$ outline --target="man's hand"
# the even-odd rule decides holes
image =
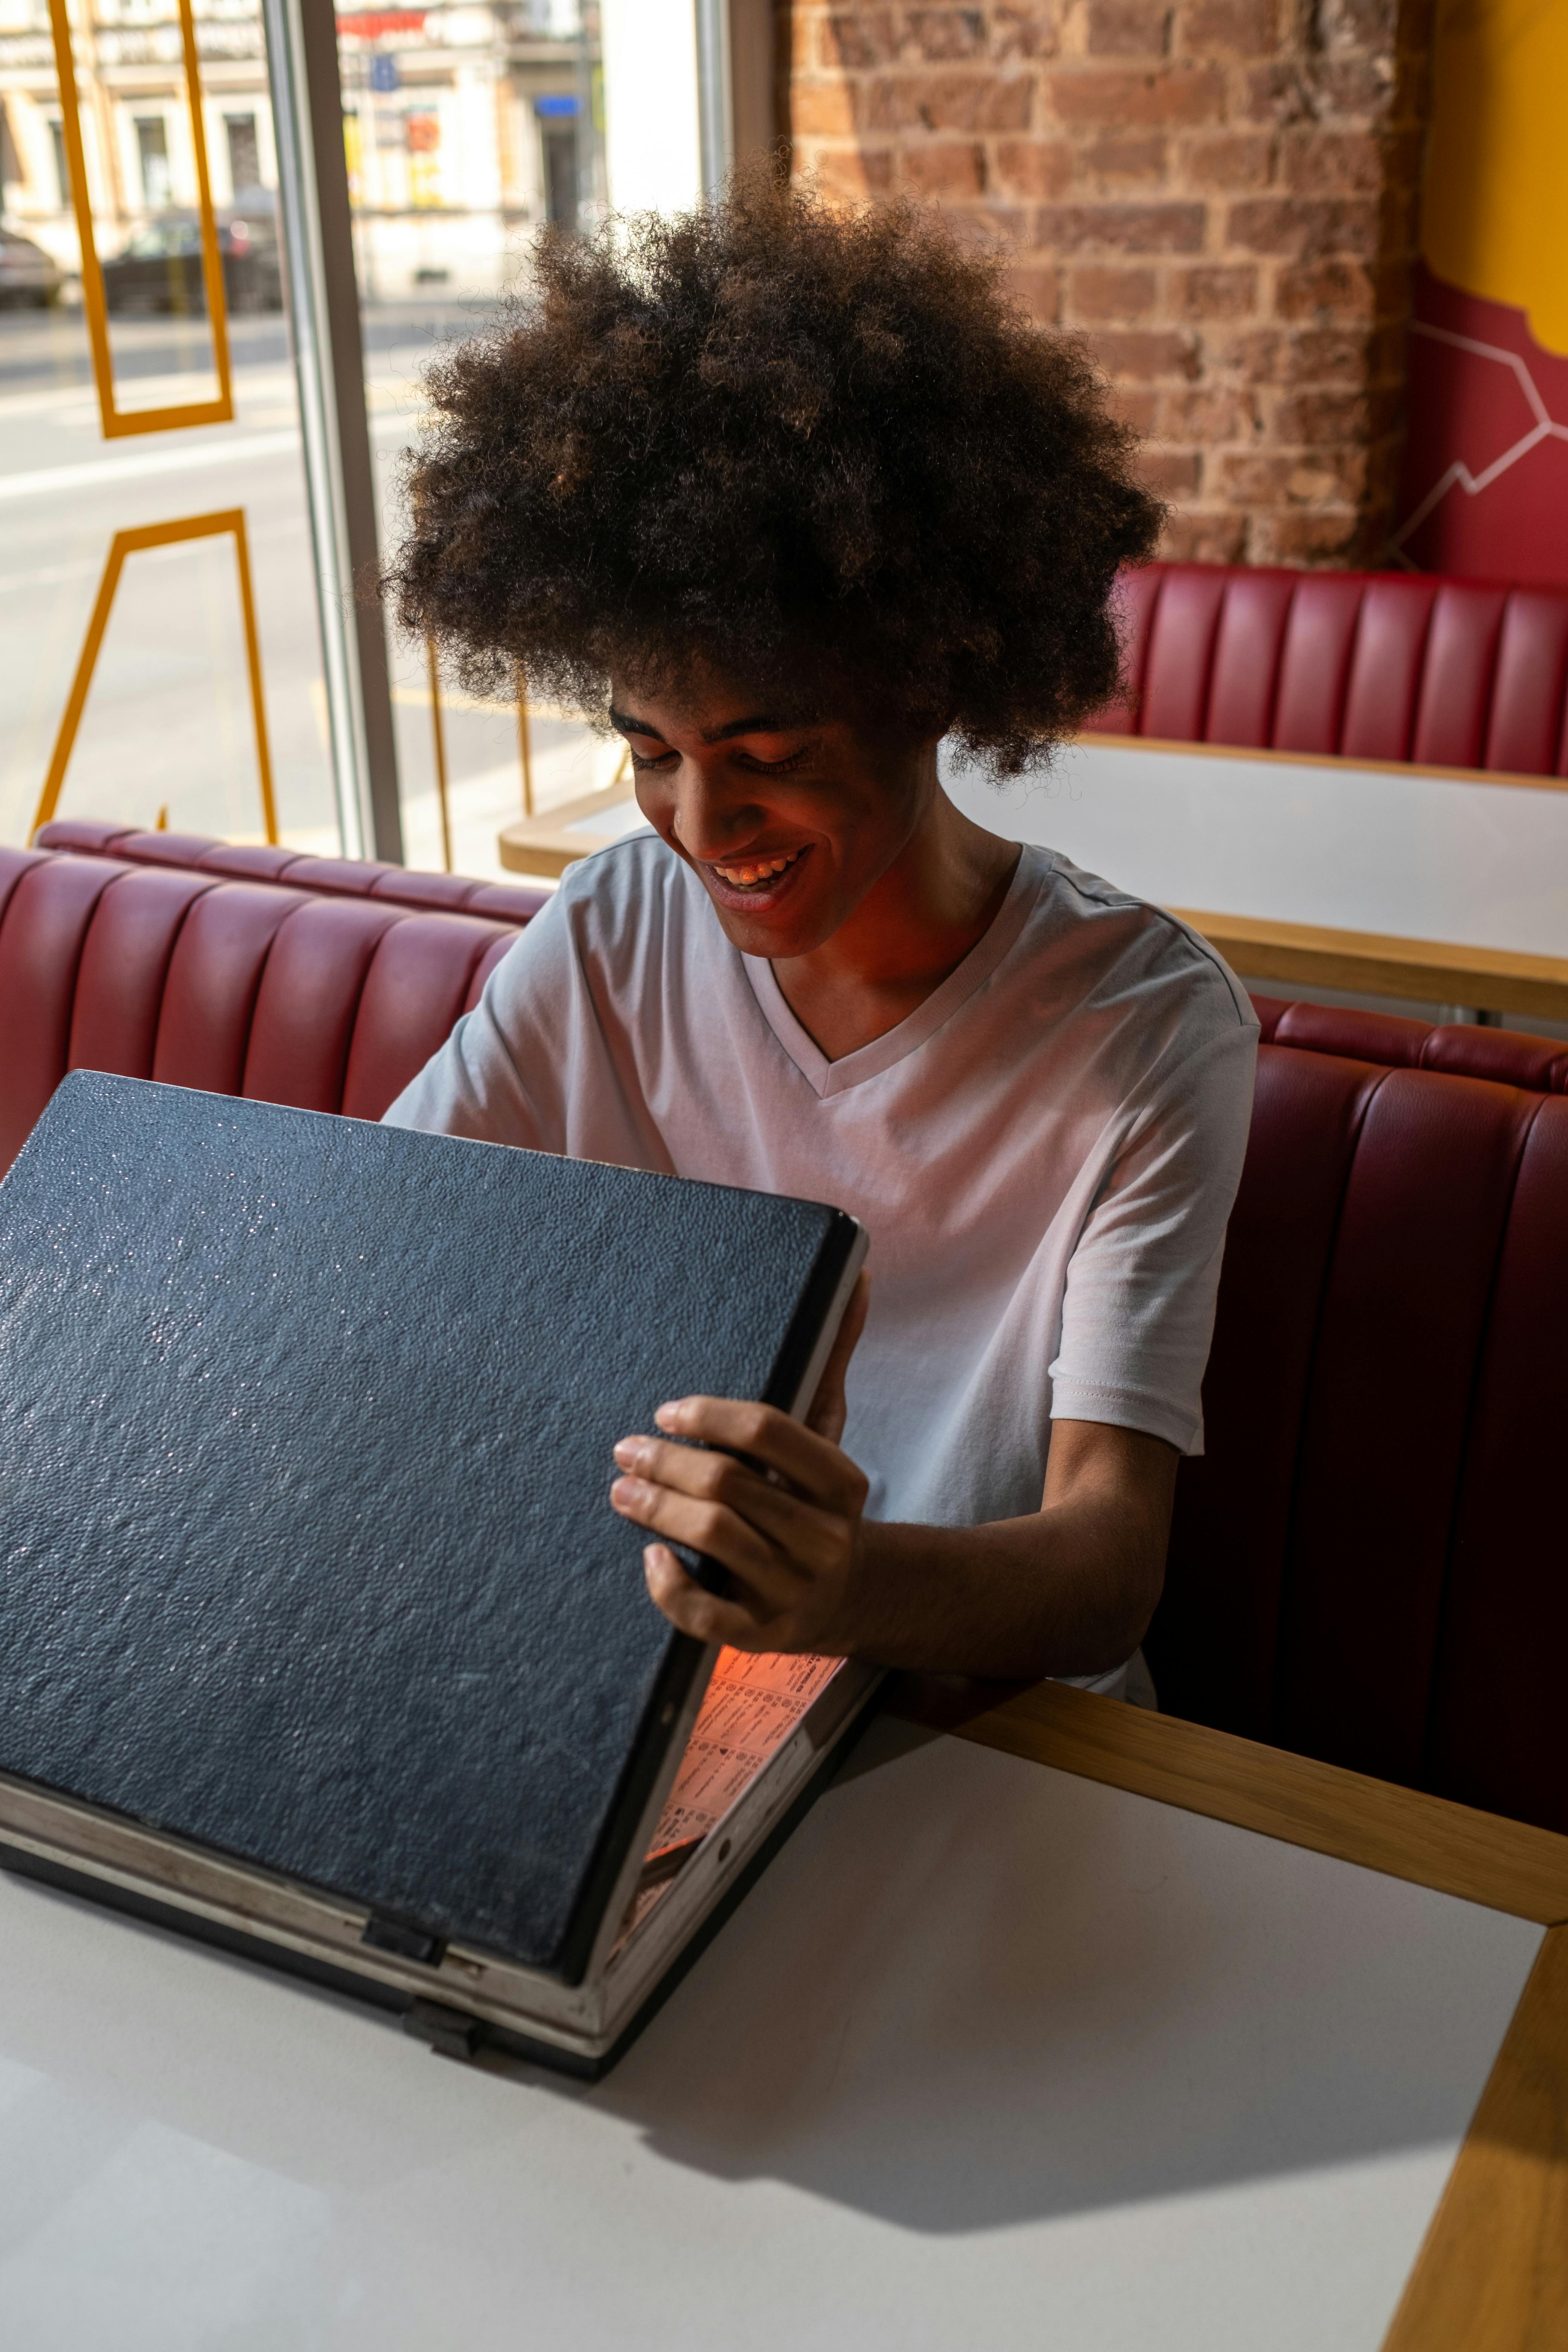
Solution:
[[[651,1597],[674,1624],[699,1639],[746,1650],[843,1654],[854,1646],[853,1600],[859,1565],[867,1479],[838,1444],[846,1420],[845,1373],[865,1320],[869,1290],[861,1274],[804,1426],[775,1408],[697,1395],[665,1404],[655,1416],[660,1430],[713,1451],[648,1436],[626,1437],[614,1450],[622,1473],[610,1490],[613,1507],[651,1532],[705,1553],[729,1570],[736,1581],[734,1598],[719,1600],[689,1577],[665,1541],[645,1549],[645,1571]]]
[[[652,1437],[628,1437],[614,1449],[622,1471],[610,1494],[615,1508],[658,1538],[643,1554],[649,1592],[668,1619],[698,1638],[742,1649],[859,1655],[893,1667],[1009,1679],[1105,1672],[1119,1665],[1137,1648],[1161,1592],[1178,1459],[1174,1446],[1140,1431],[1085,1422],[1055,1423],[1040,1508],[1028,1516],[967,1528],[865,1522],[866,1476],[837,1444],[844,1428],[844,1371],[864,1318],[865,1289],[854,1300],[805,1426],[771,1408],[700,1396],[661,1407],[659,1429],[717,1452]],[[682,1570],[668,1543],[679,1541],[721,1561],[736,1580],[733,1598],[712,1597]]]

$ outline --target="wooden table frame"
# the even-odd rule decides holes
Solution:
[[[1511,1012],[1568,1021],[1568,959],[1178,908],[1172,910],[1214,944],[1241,976],[1499,1013]],[[1568,791],[1568,778],[1121,734],[1090,730],[1076,739],[1086,745],[1316,768],[1345,768],[1363,772],[1559,793]]]
[[[498,859],[506,871],[544,877],[559,877],[571,865],[616,837],[613,833],[602,836],[569,830],[578,821],[623,809],[635,796],[623,768],[609,783],[532,814],[512,821],[500,830],[498,839]]]
[[[897,1714],[990,1747],[1542,1924],[1547,1932],[1385,2339],[1383,2352],[1560,2352],[1568,2342],[1568,1838],[1068,1686],[1046,1683],[993,1706],[965,1696],[963,1687],[899,1677],[887,1702]]]

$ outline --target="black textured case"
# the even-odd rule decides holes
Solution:
[[[570,1981],[577,1981],[702,1652],[656,1612],[643,1588],[640,1534],[610,1511],[611,1447],[670,1397],[698,1391],[792,1403],[855,1243],[855,1223],[829,1207],[82,1072],[59,1087],[0,1192],[0,1769]]]

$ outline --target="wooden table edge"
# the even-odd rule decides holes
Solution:
[[[1568,2340],[1568,1927],[1548,1930],[1384,2338],[1383,2352],[1560,2352]]]
[[[1548,1926],[1568,1922],[1568,1837],[1215,1729],[1056,1683],[1042,1683],[997,1704],[968,1709],[955,1688],[898,1676],[889,1688],[889,1712],[1031,1760],[1045,1763]]]
[[[1382,2352],[1562,2352],[1568,2340],[1568,1838],[1195,1724],[1060,1685],[1044,1684],[969,1713],[960,1686],[895,1677],[884,1703],[889,1712],[911,1721],[1542,1924],[1547,1932],[1386,2335]]]
[[[1431,940],[1174,907],[1169,910],[1211,943],[1247,978],[1280,981],[1556,1018],[1568,1017],[1568,958]]]

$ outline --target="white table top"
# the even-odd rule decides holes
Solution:
[[[409,2352],[509,2345],[555,2352],[968,2352],[972,2345],[1076,2352],[1374,2352],[1541,1939],[1535,1926],[963,1742],[882,1724],[616,2073],[591,2089],[520,2067],[490,2072],[437,2059],[377,2016],[10,1878],[0,1878],[0,2292],[7,2340],[40,2352]]]
[[[1568,791],[1467,782],[1423,774],[1084,741],[1064,748],[1050,771],[1000,786],[942,756],[943,781],[955,802],[988,830],[1060,850],[1075,863],[1157,903],[1222,913],[1545,955],[1568,956]]]

